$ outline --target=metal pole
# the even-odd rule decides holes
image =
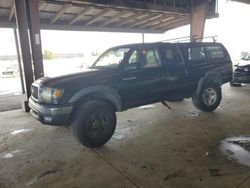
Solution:
[[[145,37],[143,32],[142,35],[142,43],[145,43]]]
[[[19,73],[21,84],[21,86],[22,94],[26,93],[25,92],[24,84],[23,73],[21,61],[20,50],[18,38],[16,28],[13,28],[13,30],[15,41],[16,47],[17,57],[19,68]]]

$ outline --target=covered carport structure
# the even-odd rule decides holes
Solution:
[[[63,127],[59,128],[48,126],[43,126],[28,114],[18,110],[0,113],[0,187],[75,187],[106,187],[110,188],[125,187],[131,188],[152,187],[211,187],[248,188],[250,183],[249,142],[244,142],[242,135],[250,135],[249,119],[249,87],[237,88],[231,88],[226,85],[223,89],[223,101],[214,113],[206,113],[198,111],[192,105],[190,100],[170,103],[171,110],[160,104],[155,104],[141,108],[136,108],[119,114],[117,130],[108,144],[101,148],[91,149],[83,147],[74,140],[67,129]],[[29,95],[29,85],[35,79],[43,75],[41,51],[40,29],[58,29],[98,31],[121,31],[147,33],[146,32],[160,33],[182,25],[191,23],[191,34],[202,36],[204,27],[205,13],[209,2],[212,16],[217,16],[213,2],[199,1],[193,6],[181,9],[180,5],[183,1],[134,1],[133,10],[130,5],[114,4],[110,7],[107,2],[120,3],[124,1],[95,1],[96,6],[123,9],[127,11],[138,11],[132,19],[132,15],[124,15],[117,18],[108,14],[120,14],[114,10],[101,14],[102,10],[98,11],[94,17],[94,9],[87,13],[81,14],[90,4],[85,1],[56,1],[61,3],[56,5],[54,1],[39,1],[39,4],[33,0],[16,0],[16,5],[6,1],[4,6],[0,1],[0,6],[5,8],[0,8],[1,26],[6,27],[17,28],[21,48],[22,60],[26,85],[26,96]],[[184,23],[179,20],[174,23],[175,18],[166,21],[156,18],[145,16],[143,20],[137,15],[152,11],[156,14],[166,12],[171,18],[170,14],[185,16],[189,20]],[[164,6],[164,2],[169,11],[157,10],[134,6],[145,5],[156,7],[157,3]],[[226,156],[222,155],[218,148],[224,147],[222,143],[228,143],[229,148],[223,148]],[[151,29],[158,24],[164,24],[164,30]],[[225,140],[232,136],[239,135],[238,140]],[[152,28],[142,28],[145,24],[152,24]],[[178,13],[179,8],[186,13]],[[37,14],[31,16],[30,11]],[[77,9],[75,13],[70,12]],[[108,25],[99,26],[104,23]],[[97,16],[98,12],[102,16]]]
[[[21,76],[24,84],[25,98],[23,104],[24,110],[28,112],[27,99],[30,95],[30,87],[33,81],[44,75],[41,42],[40,29],[62,30],[83,31],[99,31],[122,32],[151,33],[163,33],[169,30],[185,25],[190,24],[190,36],[194,36],[199,40],[203,37],[204,27],[206,18],[210,18],[217,17],[217,0],[204,0],[200,1],[196,0],[138,0],[134,1],[118,0],[95,1],[67,0],[5,0],[0,2],[0,27],[18,28],[18,34],[15,32],[17,46],[20,62],[20,72],[24,72]],[[19,38],[20,44],[20,49],[18,42],[17,38]]]

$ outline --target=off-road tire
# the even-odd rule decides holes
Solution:
[[[71,130],[73,135],[76,139],[78,141],[83,145],[87,147],[93,148],[102,146],[103,145],[111,138],[115,130],[116,126],[116,115],[114,110],[112,106],[102,101],[95,100],[91,100],[83,103],[78,109],[71,126]],[[100,133],[97,132],[100,131]]]
[[[192,101],[195,107],[203,111],[208,112],[214,111],[219,105],[221,101],[222,97],[221,92],[221,87],[215,84],[211,83],[205,83],[202,87],[200,91],[199,92],[194,94],[192,98]],[[211,104],[208,105],[209,102],[206,99],[205,101],[207,94],[208,96],[209,92],[211,92],[213,100],[211,98]]]

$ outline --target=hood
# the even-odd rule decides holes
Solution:
[[[47,87],[57,88],[61,88],[64,89],[69,87],[72,88],[81,87],[85,87],[90,86],[94,84],[95,85],[104,84],[106,80],[108,80],[113,76],[116,71],[117,70],[111,69],[91,69],[85,72],[79,72],[77,73],[54,77],[42,77],[34,82],[38,84]]]

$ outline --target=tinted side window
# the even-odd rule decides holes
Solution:
[[[166,50],[165,48],[165,56],[168,62],[169,64],[169,62],[174,63],[175,59],[175,57],[174,53],[172,49],[167,48]]]
[[[225,54],[223,50],[220,46],[207,46],[205,47],[207,55],[209,59],[216,59],[225,58]]]
[[[188,49],[188,59],[191,60],[201,60],[206,58],[205,54],[205,50],[204,47],[191,47],[189,48]]]
[[[128,62],[129,64],[133,64],[138,62],[138,54],[137,50],[135,50],[130,57]]]
[[[182,61],[179,53],[177,48],[173,47],[165,47],[163,52],[166,60],[167,65],[168,64],[177,64],[182,63]]]
[[[158,51],[156,49],[152,48],[153,49],[142,50],[142,67],[145,68],[159,67],[160,65],[160,60]]]
[[[139,51],[137,50],[133,50],[129,52],[128,52],[127,56],[127,60],[126,58],[123,65],[125,69],[126,70],[130,70],[137,69],[139,66]]]

